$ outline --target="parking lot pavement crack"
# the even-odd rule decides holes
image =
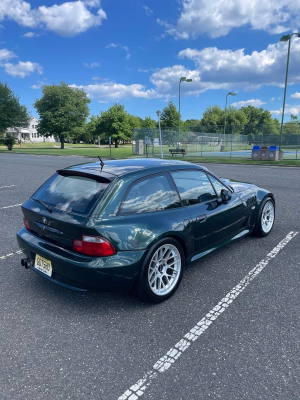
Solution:
[[[272,251],[267,254],[266,258],[260,261],[246,276],[211,309],[190,331],[185,334],[183,338],[153,365],[153,369],[147,372],[142,379],[139,380],[121,395],[117,400],[137,400],[143,395],[151,383],[153,379],[157,377],[159,373],[162,373],[168,370],[180,357],[208,328],[229,306],[258,275],[269,263],[298,233],[298,232],[291,231]]]
[[[0,256],[0,260],[4,260],[4,259],[8,258],[17,254],[22,254],[22,251],[20,250],[13,253],[10,253],[3,256]]]

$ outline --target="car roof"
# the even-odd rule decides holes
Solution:
[[[147,175],[158,172],[180,169],[189,169],[194,168],[206,170],[206,168],[198,165],[183,161],[176,160],[148,158],[131,158],[133,159],[111,160],[105,160],[103,168],[101,169],[100,161],[72,166],[64,169],[65,171],[82,172],[93,175],[106,177],[108,179],[112,180],[117,176],[121,176],[126,174],[145,171]]]

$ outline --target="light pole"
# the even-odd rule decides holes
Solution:
[[[181,88],[181,82],[192,82],[192,79],[188,79],[185,77],[181,77],[179,83],[179,123],[178,136],[178,140],[179,142],[180,134],[180,121],[181,117],[180,112],[180,104]]]
[[[159,126],[160,142],[161,154],[161,158],[163,158],[163,150],[162,143],[161,130],[160,119],[161,111],[158,110],[156,113],[158,117]]]
[[[235,95],[237,94],[233,92],[229,92],[226,96],[225,109],[225,115],[224,130],[224,147],[225,145],[225,137],[226,125],[227,109],[227,101],[228,95],[236,96]]]
[[[282,139],[283,123],[284,119],[285,103],[286,97],[287,83],[288,77],[289,61],[290,53],[291,39],[293,35],[296,35],[299,39],[300,35],[299,33],[292,33],[294,34],[285,35],[280,38],[281,43],[282,42],[284,42],[289,41],[288,48],[287,62],[286,71],[285,83],[284,94],[283,102],[282,117],[280,133],[280,138],[279,149],[281,150]]]

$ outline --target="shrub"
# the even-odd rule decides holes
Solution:
[[[15,145],[15,138],[13,136],[9,135],[7,135],[5,139],[4,137],[5,146],[6,145],[9,151],[10,149],[10,152],[13,148],[14,143]]]

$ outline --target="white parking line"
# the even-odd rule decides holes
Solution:
[[[8,188],[16,186],[14,185],[10,185],[8,186],[0,186],[0,189],[4,188]]]
[[[269,263],[298,233],[292,231],[269,253],[268,253],[266,258],[261,261],[213,308],[177,343],[162,357],[153,365],[153,369],[147,372],[144,376],[121,395],[117,400],[137,400],[142,396],[151,383],[153,379],[170,368],[176,361],[206,330],[229,306],[250,283]]]
[[[21,204],[23,203],[19,204],[13,205],[2,207],[0,207],[0,209],[5,209],[15,207],[23,205]]]
[[[0,257],[0,260],[2,260],[15,255],[17,254],[21,254],[23,252],[20,250],[14,253],[10,253],[6,255]]]

